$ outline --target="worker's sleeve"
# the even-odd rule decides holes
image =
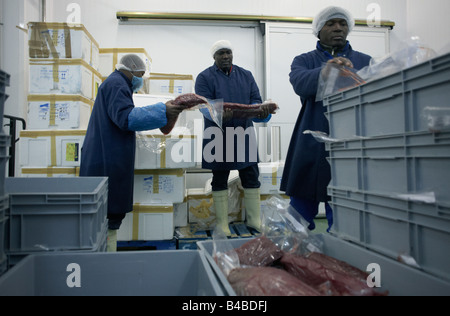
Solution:
[[[267,118],[263,119],[254,118],[253,121],[253,122],[258,123],[265,123],[269,122],[272,117],[272,114],[269,114]]]
[[[293,62],[291,66],[291,71],[289,75],[291,83],[293,87],[296,94],[303,98],[307,98],[316,96],[318,87],[318,82],[320,74],[322,67],[311,68],[310,64],[312,64],[306,56],[302,55],[296,57]]]
[[[142,131],[155,129],[163,127],[167,125],[166,106],[164,103],[161,102],[156,104],[143,107],[136,107],[129,113],[128,120],[128,126],[129,130],[134,131]]]

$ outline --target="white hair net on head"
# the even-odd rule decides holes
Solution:
[[[223,49],[228,49],[233,50],[232,46],[230,42],[231,41],[225,40],[220,40],[216,42],[215,42],[211,48],[211,54],[213,58],[215,54],[218,50]]]
[[[327,21],[334,19],[338,19],[338,18],[346,20],[349,28],[349,33],[351,32],[355,24],[355,21],[351,13],[347,10],[343,8],[334,6],[329,6],[318,13],[314,19],[312,27],[313,33],[317,38],[320,32]]]
[[[147,71],[146,65],[145,64],[139,56],[134,54],[127,54],[122,57],[119,64],[116,65],[116,69],[119,70],[123,69],[132,72]]]

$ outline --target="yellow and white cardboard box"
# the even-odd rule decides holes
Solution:
[[[27,128],[30,130],[55,129],[87,129],[94,101],[91,100],[80,95],[34,95],[30,94],[28,97],[28,105]]]
[[[262,194],[277,194],[281,193],[280,189],[281,181],[284,169],[284,162],[273,162],[269,163],[258,163],[260,174],[259,180],[261,184],[260,190]]]
[[[216,217],[211,185],[211,178],[206,183],[204,188],[196,188],[188,189],[187,194],[189,223],[194,223],[198,226],[204,229],[214,229],[216,222]],[[240,183],[237,171],[231,171],[228,184],[228,205],[229,209],[228,214],[228,218],[229,222],[239,221],[243,221],[245,218],[241,208],[243,195],[240,189]]]
[[[52,167],[80,167],[80,161],[81,148],[85,139],[86,130],[44,130],[32,131],[26,130],[20,132],[19,148],[20,152],[19,162],[21,167],[39,167],[43,168]]]
[[[79,176],[79,167],[54,167],[40,168],[26,167],[22,167],[20,176],[23,177],[75,177]]]
[[[29,94],[80,94],[89,99],[95,99],[98,91],[98,87],[101,85],[102,81],[101,75],[85,61],[82,59],[30,59]]]
[[[136,146],[135,169],[174,169],[195,167],[196,163],[195,158],[196,148],[196,138],[192,135],[167,135],[169,136],[147,134],[145,133],[138,133],[136,140],[137,144]]]
[[[180,74],[156,73],[151,73],[149,78],[150,82],[150,94],[170,95],[175,97],[183,94],[190,93],[194,93],[194,80],[192,75]]]
[[[126,214],[126,216],[122,222],[121,226],[117,233],[117,239],[120,241],[131,241],[140,240],[144,241],[159,240],[168,240],[173,239],[174,233],[174,208],[172,204],[134,204],[132,212]]]
[[[162,169],[140,170],[136,169],[134,173],[134,203],[147,204],[182,203],[184,200],[186,192],[186,188],[185,169]]]
[[[115,70],[116,66],[120,61],[123,56],[127,54],[135,54],[139,56],[146,65],[146,75],[148,76],[150,75],[152,60],[150,56],[144,48],[100,48],[100,54],[99,71],[103,77],[109,76]]]
[[[37,22],[28,22],[29,50],[29,58],[61,58],[82,59],[95,69],[97,70],[99,66],[99,46],[97,42],[82,24],[55,23]]]

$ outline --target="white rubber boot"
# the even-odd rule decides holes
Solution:
[[[214,191],[212,192],[215,210],[216,216],[216,225],[222,229],[226,236],[231,236],[231,233],[229,229],[228,220],[228,190],[223,190],[221,191]]]
[[[107,242],[107,252],[117,252],[117,230],[112,230],[108,229]]]
[[[260,189],[259,188],[255,189],[244,189],[244,199],[246,215],[246,225],[255,229],[261,232],[261,217],[260,194]]]

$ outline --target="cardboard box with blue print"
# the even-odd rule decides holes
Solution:
[[[147,204],[182,203],[184,200],[186,193],[186,188],[185,169],[152,169],[150,170],[135,170],[134,175],[134,197],[133,199],[134,203]]]
[[[94,101],[80,95],[34,95],[30,94],[28,97],[28,112],[27,129],[32,130],[55,129],[87,129]]]

